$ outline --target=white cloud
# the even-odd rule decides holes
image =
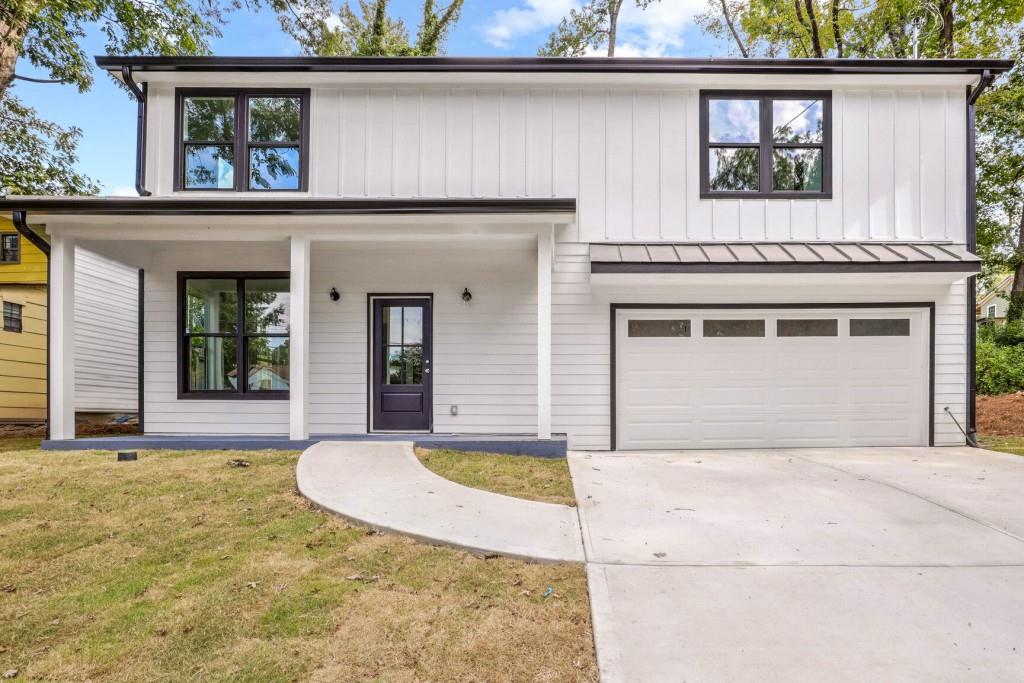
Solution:
[[[706,0],[663,0],[651,3],[645,11],[637,8],[634,0],[625,0],[619,19],[616,55],[626,57],[657,57],[680,53],[684,44],[683,33],[692,22],[693,17],[705,8]],[[519,38],[542,31],[551,31],[568,12],[581,4],[579,0],[521,0],[517,6],[496,11],[484,32],[485,40],[497,48],[508,48]],[[603,55],[604,51],[593,51],[594,56]]]
[[[658,57],[681,54],[684,44],[683,34],[696,15],[705,9],[705,0],[663,0],[653,3],[645,10],[638,9],[633,1],[626,0],[619,19],[616,55],[626,57]]]
[[[116,186],[109,192],[108,196],[127,197],[137,197],[138,193],[133,186],[119,185],[121,186]]]
[[[484,28],[484,39],[490,44],[499,48],[508,48],[518,38],[544,30],[551,30],[571,9],[580,6],[576,0],[524,0],[520,5],[495,12],[490,24]]]

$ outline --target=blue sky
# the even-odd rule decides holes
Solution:
[[[102,194],[134,194],[135,104],[105,74],[95,69],[95,85],[89,92],[80,95],[75,87],[17,81],[13,92],[47,119],[66,126],[76,125],[84,131],[79,150],[79,169],[99,182]],[[454,56],[534,56],[558,21],[578,0],[466,0],[462,18],[447,42],[447,54]],[[621,56],[705,56],[725,53],[722,46],[702,35],[691,18],[705,7],[704,0],[663,0],[642,13],[628,2],[620,19],[617,53]],[[212,42],[213,52],[218,55],[298,55],[294,41],[280,30],[274,13],[238,12],[230,15],[222,37]],[[422,0],[392,0],[391,14],[401,16],[414,32]],[[104,53],[103,36],[92,30],[85,40],[85,49],[92,55]],[[23,59],[16,68],[19,74],[46,78]]]

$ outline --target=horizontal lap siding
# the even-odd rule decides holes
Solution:
[[[924,287],[900,285],[865,287],[861,285],[816,284],[812,287],[744,286],[682,287],[610,287],[592,288],[589,283],[588,245],[561,242],[557,245],[553,286],[552,395],[554,432],[568,433],[570,447],[577,449],[608,449],[610,442],[610,303],[741,303],[934,301],[936,306],[935,393],[935,441],[937,445],[962,445],[965,439],[945,410],[947,405],[963,426],[966,400],[965,317],[965,283]]]
[[[145,295],[145,396],[146,432],[154,434],[231,434],[282,435],[288,433],[288,402],[277,400],[177,400],[177,271],[289,271],[289,259],[287,243],[272,245],[232,244],[206,243],[154,250],[151,264],[146,270]]]
[[[433,360],[434,432],[529,434],[536,432],[536,257],[533,251],[426,248],[362,249],[314,244],[312,258],[310,366],[310,431],[315,434],[366,432],[368,383],[367,294],[433,294]],[[341,301],[332,303],[326,294],[334,286],[341,294]],[[469,306],[462,302],[462,290],[468,286],[473,296]],[[458,416],[451,416],[451,405],[458,405]]]
[[[46,285],[0,284],[0,302],[7,301],[22,305],[22,333],[0,331],[0,420],[39,420],[45,418],[46,386]]]
[[[76,251],[75,276],[75,408],[81,412],[134,412],[138,408],[138,270],[79,247]]]

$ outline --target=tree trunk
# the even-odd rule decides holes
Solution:
[[[821,43],[818,26],[818,20],[814,10],[814,6],[811,0],[805,0],[805,4],[811,31],[812,45],[815,57],[820,58],[824,57],[824,52]]]
[[[838,4],[838,0],[832,0],[830,9],[831,15],[831,25],[837,54],[835,55],[839,58],[845,58],[844,48],[839,20],[840,9]]]
[[[954,56],[955,49],[954,40],[954,0],[940,0],[939,5],[939,11],[941,22],[941,30],[940,34],[941,46],[941,53],[943,57],[950,58]]]
[[[16,10],[12,11],[2,10],[0,14],[0,96],[2,96],[13,81],[16,62],[20,55],[29,23]],[[30,8],[24,7],[26,16]]]
[[[610,0],[609,13],[608,46],[607,57],[615,57],[615,52],[617,32],[617,23],[622,3],[626,0]]]
[[[733,18],[728,8],[727,0],[720,0],[721,7],[724,20],[743,58],[749,58],[749,52],[738,33],[735,27]]]
[[[1022,208],[1020,220],[1018,224],[1018,232],[1016,250],[1017,263],[1008,299],[1009,307],[1007,313],[1007,323],[1024,320],[1024,208]]]

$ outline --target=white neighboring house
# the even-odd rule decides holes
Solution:
[[[137,269],[83,248],[77,248],[75,256],[74,314],[75,408],[76,413],[136,413],[138,408],[138,379],[139,277]]]
[[[52,239],[53,329],[71,330],[75,244],[144,270],[144,406],[146,434],[292,438],[396,432],[533,437],[543,441],[565,435],[571,449],[610,449],[963,444],[959,424],[972,426],[974,234],[973,98],[1012,63],[992,60],[796,60],[380,58],[182,58],[98,57],[99,65],[124,79],[139,98],[139,198],[8,198],[0,208]],[[66,335],[53,335],[51,416],[54,440],[74,439],[72,384],[76,357]]]

